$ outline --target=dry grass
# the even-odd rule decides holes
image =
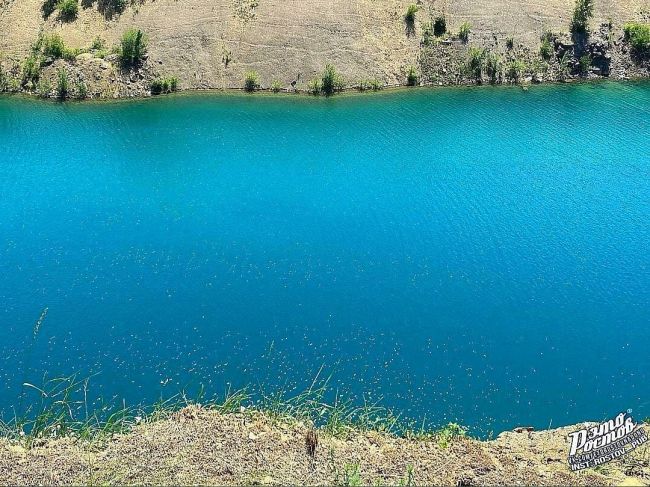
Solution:
[[[318,431],[317,437],[310,425],[294,420],[273,418],[256,410],[227,414],[193,405],[179,410],[167,418],[137,426],[131,432],[97,443],[66,438],[48,441],[28,450],[9,440],[0,440],[0,483],[8,485],[41,484],[125,484],[183,485],[198,484],[253,484],[314,485],[354,483],[390,485],[404,484],[469,485],[611,485],[615,484],[646,485],[650,484],[650,450],[642,447],[624,460],[593,470],[576,474],[569,471],[566,461],[567,451],[566,434],[575,427],[538,432],[504,433],[493,441],[483,442],[468,438],[455,438],[446,448],[433,438],[427,440],[398,438],[382,433],[360,431],[343,439]]]

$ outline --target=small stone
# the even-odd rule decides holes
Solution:
[[[253,441],[257,439],[257,436],[252,432],[250,432],[248,436],[248,439]]]

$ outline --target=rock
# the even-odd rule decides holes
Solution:
[[[534,427],[530,426],[526,426],[524,427],[517,427],[513,429],[513,432],[517,433],[530,432],[534,431]]]
[[[252,441],[256,440],[257,438],[257,436],[252,432],[250,432],[248,436],[248,439]]]
[[[89,53],[82,53],[78,55],[77,55],[75,59],[78,60],[83,61],[87,61],[93,59],[93,55]]]
[[[52,57],[48,56],[49,57],[44,58],[42,62],[43,67],[44,66],[48,66],[52,64],[54,60]]]

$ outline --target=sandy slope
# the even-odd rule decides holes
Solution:
[[[472,43],[478,45],[513,35],[517,41],[538,49],[539,35],[544,29],[567,32],[574,0],[421,0],[414,34],[407,33],[403,17],[409,1],[387,0],[144,0],[131,6],[122,14],[112,19],[106,19],[97,10],[96,4],[80,10],[79,19],[69,23],[60,22],[55,15],[44,21],[40,12],[41,0],[0,0],[0,51],[10,58],[22,59],[40,32],[59,31],[69,47],[86,47],[97,34],[113,45],[127,27],[136,26],[144,30],[150,38],[150,63],[160,75],[177,75],[184,88],[208,88],[241,87],[245,71],[253,69],[260,73],[262,84],[267,87],[274,79],[286,85],[293,81],[301,88],[330,61],[351,81],[377,77],[389,84],[403,83],[406,67],[417,63],[421,37],[421,24],[444,12],[448,20],[448,28],[455,33],[462,22],[469,21],[473,26]],[[650,0],[595,0],[594,27],[611,18],[619,31],[625,21],[650,18]],[[232,59],[226,66],[225,57]]]
[[[444,448],[434,441],[398,439],[374,432],[353,434],[347,439],[336,439],[319,432],[319,441],[313,459],[305,449],[306,427],[299,423],[274,422],[261,413],[224,415],[191,406],[174,414],[171,418],[140,426],[129,434],[117,437],[103,445],[76,444],[68,439],[50,441],[29,451],[6,441],[0,441],[0,484],[277,484],[344,484],[357,464],[362,484],[395,485],[408,479],[408,468],[412,467],[412,483],[419,485],[553,485],[650,485],[650,447],[640,447],[623,461],[575,474],[569,471],[566,461],[568,447],[566,434],[577,427],[529,433],[504,433],[493,441],[484,442],[459,438]]]

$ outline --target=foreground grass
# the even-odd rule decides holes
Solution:
[[[91,442],[102,441],[113,435],[129,433],[135,426],[167,419],[180,410],[193,406],[221,414],[240,413],[252,414],[263,413],[271,421],[281,423],[301,422],[332,437],[344,439],[361,431],[372,431],[405,438],[434,439],[444,446],[453,438],[467,436],[467,429],[453,422],[440,428],[427,427],[426,422],[419,424],[403,419],[378,403],[365,400],[359,405],[343,398],[329,388],[331,377],[321,378],[322,368],[305,391],[294,394],[282,389],[269,394],[260,389],[252,393],[247,389],[227,390],[223,395],[207,399],[202,391],[192,397],[183,392],[148,406],[133,406],[109,404],[88,404],[90,378],[79,380],[76,375],[48,380],[41,387],[25,382],[21,403],[30,392],[37,396],[22,413],[0,421],[0,437],[16,442],[28,449],[42,444],[47,440],[65,437]]]
[[[431,485],[545,484],[550,485],[642,485],[650,483],[650,447],[642,447],[622,460],[580,473],[570,472],[566,464],[567,448],[566,435],[576,426],[540,432],[503,433],[494,441],[479,441],[468,436],[465,429],[454,423],[438,429],[412,425],[376,403],[356,405],[328,392],[329,377],[321,381],[318,375],[309,387],[301,393],[250,394],[247,390],[230,390],[218,398],[208,400],[200,393],[190,399],[184,393],[148,407],[101,407],[92,412],[87,401],[89,381],[70,377],[48,381],[42,388],[27,383],[25,392],[39,397],[24,413],[2,423],[0,446],[0,484],[152,484],[159,485],[194,484]]]

